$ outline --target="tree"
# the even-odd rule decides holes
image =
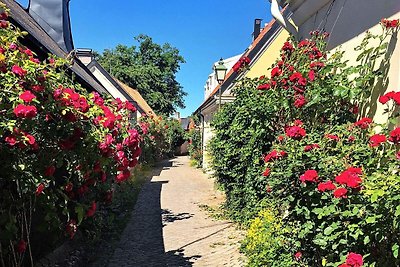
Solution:
[[[177,107],[185,108],[183,98],[187,93],[183,91],[183,88],[176,79],[176,74],[179,70],[181,64],[185,62],[184,58],[179,54],[179,50],[167,43],[161,45],[154,43],[151,37],[142,34],[134,38],[140,45],[128,47],[128,46],[119,44],[115,48],[104,50],[102,54],[98,56],[99,62],[115,77],[133,88],[136,88],[157,114],[170,115],[175,111]]]

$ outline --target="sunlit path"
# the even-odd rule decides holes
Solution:
[[[221,200],[221,195],[215,191],[213,181],[200,171],[189,166],[189,159],[185,157],[179,157],[175,159],[163,162],[159,169],[158,176],[154,176],[150,182],[145,185],[140,195],[131,219],[123,234],[120,242],[108,266],[243,266],[238,243],[242,234],[237,230],[233,224],[227,221],[211,219],[201,207],[205,205],[216,206]]]

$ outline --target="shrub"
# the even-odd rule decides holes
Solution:
[[[24,261],[24,256],[28,255],[31,261],[37,247],[32,247],[30,239],[34,233],[34,239],[42,241],[44,235],[56,230],[64,232],[72,239],[81,224],[91,220],[100,206],[112,200],[113,184],[118,184],[128,179],[130,175],[130,168],[134,167],[140,154],[138,131],[129,122],[129,118],[135,109],[130,103],[105,99],[95,92],[89,93],[67,76],[69,66],[65,60],[52,58],[41,62],[32,51],[21,45],[19,41],[25,34],[7,21],[8,12],[2,4],[0,36],[0,114],[0,174],[0,263],[4,266],[20,266]]]
[[[141,134],[143,142],[142,150],[142,154],[140,158],[141,162],[152,165],[158,161],[165,158],[174,156],[176,148],[183,144],[184,140],[184,132],[178,120],[170,118],[166,118],[161,116],[143,116],[140,120],[138,129]]]

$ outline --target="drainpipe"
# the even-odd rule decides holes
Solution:
[[[271,4],[271,13],[272,15],[281,26],[285,29],[296,39],[298,39],[298,31],[295,26],[284,17],[281,13],[278,2],[277,0],[270,0]]]

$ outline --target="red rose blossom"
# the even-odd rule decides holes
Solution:
[[[295,253],[294,256],[297,261],[301,259],[302,255],[303,254],[299,251]]]
[[[296,108],[300,108],[304,106],[307,102],[306,98],[301,94],[297,94],[295,98],[294,105]]]
[[[268,177],[270,175],[271,171],[271,169],[270,168],[266,168],[262,175],[265,177]]]
[[[38,196],[42,193],[45,188],[44,184],[41,183],[41,185],[40,183],[36,190],[35,195]]]
[[[377,147],[382,143],[386,142],[386,136],[382,134],[376,134],[372,136],[371,136],[369,140],[369,145],[372,147]]]
[[[303,183],[307,182],[305,181],[312,182],[317,182],[318,180],[318,172],[314,170],[307,170],[305,173],[300,176],[300,181]]]
[[[336,189],[336,185],[331,181],[326,181],[328,182],[323,182],[319,184],[318,185],[317,189],[319,190],[317,191],[323,192],[328,191],[332,191]]]
[[[95,214],[97,206],[95,201],[93,201],[91,205],[87,211],[86,214],[87,217],[91,217]]]
[[[45,170],[44,174],[45,176],[50,177],[54,175],[56,169],[54,165],[50,165],[52,166],[48,166]]]
[[[371,119],[367,117],[365,118],[363,118],[358,121],[354,123],[354,126],[356,126],[362,129],[367,129],[370,125],[372,123],[372,119]]]
[[[24,92],[18,97],[25,102],[29,103],[30,102],[37,97],[30,91],[28,90]]]
[[[361,267],[363,264],[363,259],[362,255],[355,253],[351,252],[347,255],[346,260],[346,262],[345,263],[352,267]]]
[[[387,29],[392,29],[396,28],[400,25],[399,23],[399,19],[390,20],[386,19],[382,19],[381,22],[382,26],[383,26]]]
[[[362,175],[362,170],[363,169],[359,168],[350,167],[335,177],[335,181],[340,184],[343,185],[345,185],[351,188],[358,188],[362,182],[361,178],[358,176]]]
[[[37,114],[37,108],[34,106],[19,104],[14,108],[14,114],[19,118],[32,118],[36,116]]]
[[[347,198],[347,189],[345,188],[339,188],[335,190],[334,193],[333,192],[335,198]]]
[[[286,135],[291,138],[298,140],[301,139],[306,136],[306,131],[302,128],[298,126],[293,126],[286,128]]]
[[[325,137],[332,140],[337,141],[341,140],[340,139],[337,135],[331,134],[326,134]]]
[[[25,252],[27,244],[25,240],[21,239],[17,244],[16,247],[16,251],[21,254]]]
[[[397,127],[397,128],[390,132],[390,134],[389,141],[394,143],[395,144],[399,144],[400,142],[400,127]]]
[[[12,68],[12,72],[17,75],[21,77],[24,77],[27,73],[27,71],[17,65],[14,65]]]
[[[66,231],[70,237],[70,239],[74,239],[73,238],[77,230],[77,224],[75,220],[73,219],[69,220],[69,221],[66,226]]]

